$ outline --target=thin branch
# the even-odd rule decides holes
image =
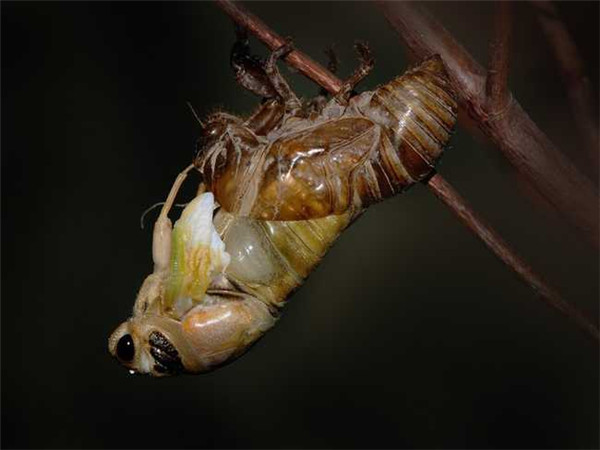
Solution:
[[[542,299],[548,304],[574,320],[582,329],[595,338],[599,338],[598,329],[591,323],[572,305],[561,299],[559,295],[518,256],[515,251],[506,244],[493,229],[474,213],[463,198],[453,190],[449,183],[438,174],[429,179],[427,185],[460,219],[474,234],[478,237],[506,264],[520,276],[526,284],[534,288]],[[237,23],[248,28],[259,40],[268,44],[272,48],[276,48],[284,40],[265,24],[240,5],[227,0],[217,0],[217,4]],[[341,88],[342,82],[299,50],[293,52],[294,57],[286,61],[292,66],[298,69],[303,68],[302,73],[334,94]]]
[[[593,324],[589,322],[583,314],[562,298],[558,292],[550,287],[545,280],[532,269],[500,236],[484,219],[479,216],[450,184],[437,173],[429,180],[428,185],[437,197],[452,210],[462,223],[470,229],[484,242],[486,246],[508,266],[536,292],[540,299],[576,322],[579,326],[593,337],[600,340],[600,335],[598,330]]]
[[[247,29],[256,36],[272,50],[280,47],[286,43],[285,39],[274,32],[256,16],[249,12],[243,7],[237,3],[227,0],[216,0],[217,5],[238,24]],[[318,84],[332,94],[337,92],[341,87],[342,83],[329,71],[306,55],[302,55],[297,51],[291,51],[285,59],[288,64],[297,69],[304,75],[312,79]]]
[[[549,42],[557,60],[567,92],[570,105],[574,115],[574,121],[584,148],[597,176],[599,161],[599,151],[600,142],[597,117],[594,112],[594,104],[595,98],[592,93],[589,80],[586,75],[583,62],[573,39],[566,27],[560,19],[556,8],[550,1],[535,1],[530,3],[536,8],[539,22],[546,37]]]
[[[461,103],[480,128],[501,151],[527,182],[550,204],[581,231],[594,245],[598,248],[598,193],[591,181],[577,171],[574,165],[559,151],[531,119],[514,98],[501,113],[491,114],[487,107],[486,85],[486,72],[458,42],[444,29],[442,25],[411,2],[387,2],[377,1],[385,16],[412,53],[420,59],[437,53],[442,57],[457,90]]]
[[[495,6],[494,27],[493,37],[490,44],[490,59],[486,83],[487,108],[491,114],[499,114],[507,107],[510,100],[510,93],[508,89],[508,80],[510,61],[509,55],[512,30],[512,26],[511,1],[497,1]]]

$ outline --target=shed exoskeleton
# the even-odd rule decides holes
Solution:
[[[119,326],[109,338],[109,351],[131,371],[159,376],[180,373],[196,373],[211,370],[240,356],[273,325],[286,299],[312,271],[342,231],[370,205],[394,195],[430,175],[455,127],[457,103],[441,58],[433,56],[392,81],[374,90],[352,96],[355,85],[370,72],[374,62],[366,45],[357,44],[361,65],[330,101],[321,96],[308,102],[300,102],[276,67],[277,60],[292,50],[290,42],[272,53],[265,63],[250,55],[246,35],[240,30],[230,58],[238,83],[264,98],[262,105],[246,120],[224,113],[213,114],[204,122],[198,152],[192,164],[178,177],[154,227],[153,246],[154,272],[143,282],[131,318]],[[179,188],[190,170],[200,172],[203,182],[197,197],[189,203],[173,228],[167,216]]]

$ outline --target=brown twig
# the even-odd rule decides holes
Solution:
[[[596,339],[600,339],[599,330],[585,318],[579,310],[561,298],[560,294],[549,286],[542,277],[535,273],[531,267],[515,252],[485,220],[478,215],[449,183],[437,173],[429,180],[428,185],[437,197],[449,207],[462,223],[474,232],[495,254],[533,289],[543,301],[573,320],[583,329]]]
[[[387,2],[377,1],[385,16],[412,53],[420,58],[437,54],[441,56],[457,89],[462,104],[481,129],[502,152],[528,183],[554,208],[582,231],[582,233],[598,248],[598,194],[592,182],[578,172],[574,165],[560,152],[536,125],[513,97],[501,114],[489,112],[486,91],[486,72],[456,40],[437,21],[410,2]]]
[[[219,7],[237,23],[241,26],[247,29],[256,36],[272,50],[280,47],[286,43],[286,40],[273,31],[257,17],[237,3],[226,0],[215,0]],[[302,55],[297,51],[292,51],[285,57],[285,61],[304,75],[312,79],[318,84],[332,94],[337,92],[341,87],[341,81],[336,78],[332,73],[306,55]]]
[[[521,277],[526,283],[537,291],[541,299],[554,308],[574,319],[579,326],[595,338],[599,338],[598,330],[572,305],[566,302],[539,276],[500,238],[498,234],[473,211],[462,197],[452,189],[451,185],[436,173],[429,181],[427,185],[460,219],[463,223],[493,251],[498,257]],[[246,27],[260,40],[268,44],[272,49],[277,47],[279,42],[285,42],[274,31],[240,5],[229,0],[217,0],[216,2],[231,18],[235,22]],[[300,51],[295,50],[286,61],[292,66],[300,70],[302,67],[302,73],[332,93],[336,93],[343,83],[333,75]]]
[[[569,101],[574,117],[574,122],[583,145],[587,152],[589,160],[597,176],[599,161],[599,137],[598,122],[594,112],[594,98],[589,80],[586,76],[584,66],[576,45],[567,29],[559,17],[556,7],[550,1],[535,1],[531,2],[538,12],[537,16],[543,31],[553,50],[560,69],[563,80],[566,87]]]
[[[509,65],[510,59],[509,54],[511,37],[512,33],[511,26],[512,18],[510,1],[497,1],[495,9],[494,31],[492,39],[490,43],[490,61],[488,65],[488,70],[486,82],[487,109],[493,114],[499,114],[506,109],[510,100],[510,92],[508,88],[508,83]]]

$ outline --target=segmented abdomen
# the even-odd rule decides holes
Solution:
[[[442,62],[438,56],[434,56],[392,81],[380,87],[373,92],[362,94],[354,100],[356,109],[382,127],[384,132],[381,138],[379,150],[360,171],[357,187],[365,204],[369,204],[388,197],[424,178],[432,171],[450,137],[456,123],[457,104],[455,95]]]
[[[278,308],[282,306],[289,293],[301,284],[312,271],[339,235],[350,223],[353,218],[350,213],[303,221],[263,221],[233,215],[221,210],[215,216],[214,223],[225,244],[231,259],[226,271],[228,279],[240,286],[241,290],[254,296],[267,304]]]

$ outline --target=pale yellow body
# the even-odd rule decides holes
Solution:
[[[109,341],[109,350],[118,358],[118,343],[125,336],[131,336],[136,353],[130,361],[120,361],[133,371],[160,376],[175,373],[175,369],[156,364],[156,350],[148,337],[157,332],[176,349],[177,371],[195,373],[210,370],[240,355],[274,325],[279,312],[290,292],[299,286],[319,262],[332,244],[353,219],[353,214],[349,211],[345,214],[304,221],[264,221],[236,216],[219,209],[214,216],[213,225],[227,252],[227,265],[222,271],[198,273],[198,267],[187,268],[187,260],[182,256],[184,240],[179,221],[172,232],[169,220],[161,215],[155,225],[153,251],[155,270],[144,282],[137,297],[132,317],[115,330]],[[211,253],[211,247],[205,243],[190,248],[188,256],[198,256],[198,265],[207,265],[206,255]],[[193,282],[186,288],[181,273],[194,273]],[[205,283],[205,288],[194,294]],[[178,189],[180,183],[176,183],[173,189]],[[173,292],[181,293],[174,297]]]

